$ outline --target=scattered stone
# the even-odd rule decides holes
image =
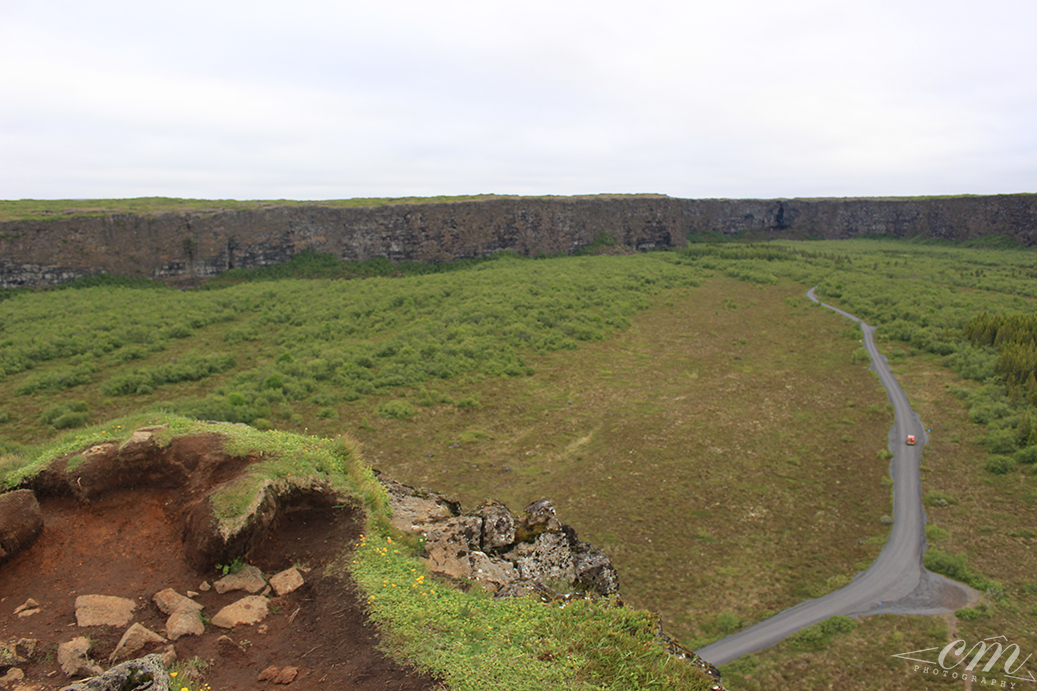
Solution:
[[[270,580],[270,584],[278,596],[283,596],[296,590],[304,584],[304,580],[297,568],[292,567],[273,576]]]
[[[158,608],[165,614],[171,614],[180,609],[185,609],[202,610],[204,606],[187,597],[181,595],[170,587],[155,594],[153,601]]]
[[[212,588],[208,581],[202,581],[198,587],[199,591],[203,592],[207,592]]]
[[[202,618],[200,609],[196,609],[187,607],[183,607],[174,611],[168,618],[166,624],[166,635],[169,640],[175,641],[186,635],[200,635],[204,633],[204,623]]]
[[[43,516],[39,505],[32,491],[27,489],[23,489],[0,494],[0,562],[4,561],[32,544],[43,530]]]
[[[258,677],[258,681],[270,681],[275,684],[287,685],[293,682],[298,674],[298,669],[294,667],[284,667],[270,666],[261,672]]]
[[[29,660],[33,659],[35,657],[38,647],[39,642],[38,639],[22,638],[15,643],[13,652],[17,655]]]
[[[65,687],[64,691],[166,691],[172,687],[172,680],[162,661],[160,654],[151,654],[144,657],[122,663],[104,672],[98,672],[96,676]]]
[[[257,627],[257,633],[261,635],[263,635],[267,633],[269,629],[269,628],[266,624],[262,624]]]
[[[32,598],[28,598],[23,604],[15,608],[14,613],[19,614],[24,611],[31,609],[39,609],[40,606],[38,602]]]
[[[266,586],[266,582],[261,571],[253,565],[245,565],[235,573],[226,576],[215,582],[214,587],[219,594],[237,590],[244,590],[252,594],[259,593]]]
[[[129,624],[132,619],[136,604],[133,600],[119,597],[100,595],[86,595],[77,597],[75,603],[77,623],[79,627],[102,626],[123,627]]]
[[[250,625],[258,623],[267,616],[269,600],[265,597],[252,595],[241,599],[236,602],[221,609],[213,618],[211,623],[222,628],[230,629],[240,625]]]
[[[167,669],[173,666],[177,662],[178,658],[174,645],[170,644],[166,648],[161,654],[161,659],[163,664]]]
[[[41,608],[38,602],[32,598],[28,598],[25,603],[15,608],[14,613],[20,618],[25,618],[33,615],[39,612]]]
[[[142,649],[168,643],[166,639],[143,626],[139,623],[134,623],[125,632],[109,658],[109,663],[112,664],[129,659]]]
[[[247,654],[244,648],[228,636],[222,635],[216,640],[216,646],[221,656],[236,659],[241,659],[246,658]]]
[[[103,669],[87,656],[92,643],[86,638],[81,636],[64,643],[59,644],[57,650],[57,661],[63,672],[70,678],[81,676],[95,676],[103,673]]]
[[[13,667],[8,670],[4,676],[0,677],[0,686],[7,687],[10,685],[24,680],[25,676],[24,672],[20,669],[16,667]]]
[[[195,598],[199,596],[199,592],[195,591],[186,591],[186,596],[189,598]]]

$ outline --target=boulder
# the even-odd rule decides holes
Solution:
[[[162,661],[161,654],[151,654],[144,657],[122,663],[98,675],[67,686],[61,691],[169,691],[172,687],[172,680]]]
[[[166,639],[143,626],[139,623],[134,623],[123,635],[109,658],[109,663],[113,664],[130,658],[140,651],[148,647],[154,647],[168,643]]]
[[[607,555],[599,549],[593,547],[586,543],[578,543],[577,547],[573,547],[574,566],[576,583],[587,591],[596,593],[600,595],[619,595],[619,579],[618,572]]]
[[[497,501],[489,501],[480,506],[476,512],[483,520],[481,543],[481,551],[489,552],[503,548],[515,542],[516,536],[516,526],[514,516],[506,506]]]
[[[398,529],[409,532],[419,532],[424,525],[453,517],[460,512],[460,506],[439,494],[425,490],[412,488],[383,476],[379,476],[380,482],[385,486],[393,513],[392,524]]]
[[[568,541],[563,534],[546,532],[537,536],[532,553],[518,560],[517,567],[520,577],[524,579],[538,580],[548,583],[572,585],[576,580],[575,561]]]
[[[186,635],[200,635],[204,633],[204,624],[201,614],[201,610],[187,607],[183,607],[172,612],[167,620],[165,629],[167,638],[174,641]]]
[[[133,600],[114,596],[96,595],[84,595],[76,598],[75,605],[75,616],[79,627],[102,626],[123,627],[129,624],[132,619],[136,604]]]
[[[470,576],[471,569],[468,557],[470,552],[479,550],[482,531],[482,518],[474,516],[460,516],[426,526],[425,557],[432,571],[455,578],[466,578]]]
[[[250,565],[245,565],[235,572],[227,575],[214,583],[214,587],[217,593],[221,594],[237,590],[243,590],[252,594],[257,593],[264,589],[267,585],[262,573],[257,567]]]
[[[252,595],[241,599],[236,602],[221,609],[213,618],[211,623],[222,628],[233,628],[240,625],[251,625],[262,621],[268,614],[269,601],[266,597]]]
[[[277,596],[282,596],[295,591],[304,584],[304,580],[301,574],[297,568],[293,567],[274,575],[270,579],[270,584]]]
[[[81,636],[58,645],[57,652],[57,661],[62,670],[68,677],[73,678],[79,676],[94,676],[104,672],[100,666],[87,656],[91,647],[89,639]]]
[[[37,539],[44,527],[42,512],[33,492],[27,489],[0,494],[0,563],[28,547]]]

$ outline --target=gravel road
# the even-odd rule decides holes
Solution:
[[[837,615],[851,616],[883,613],[906,614],[937,614],[952,611],[976,600],[980,594],[972,588],[929,571],[923,567],[923,555],[927,545],[924,532],[926,517],[922,503],[920,464],[923,446],[928,440],[925,429],[893,374],[885,357],[879,353],[873,338],[875,329],[849,313],[822,303],[826,307],[860,324],[866,350],[895,410],[895,423],[889,434],[889,450],[894,454],[889,469],[894,482],[892,531],[879,556],[869,569],[857,575],[849,585],[822,597],[801,603],[757,624],[695,651],[704,659],[717,666],[733,661],[744,655],[772,646],[799,630]],[[916,446],[907,446],[906,437],[915,434]],[[806,295],[818,303],[813,288]]]

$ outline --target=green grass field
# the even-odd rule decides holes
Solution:
[[[583,538],[606,549],[618,563],[625,600],[660,613],[667,629],[692,648],[843,584],[872,561],[886,536],[890,496],[885,447],[892,414],[849,321],[806,301],[804,291],[816,283],[823,298],[878,324],[880,345],[933,436],[922,468],[932,544],[994,584],[986,604],[956,622],[964,636],[1005,635],[1033,648],[1037,597],[1033,552],[1037,501],[1023,428],[1036,409],[1024,393],[999,384],[996,348],[968,343],[961,327],[981,313],[1034,313],[1037,254],[1019,250],[986,250],[875,240],[859,241],[695,246],[684,252],[529,260],[505,257],[442,274],[356,280],[252,280],[196,292],[111,286],[19,293],[1,302],[0,444],[15,456],[69,428],[149,408],[323,436],[346,432],[360,441],[368,462],[399,480],[454,495],[469,507],[491,496],[519,509],[532,500],[550,497]],[[739,688],[783,688],[776,680],[810,667],[835,679],[847,655],[887,670],[853,688],[902,688],[905,661],[888,658],[909,642],[947,635],[943,618],[902,619],[881,617],[834,636],[820,651],[781,646],[730,666]],[[1014,446],[993,455],[1023,459],[1001,474],[989,470],[992,445],[1010,437]]]

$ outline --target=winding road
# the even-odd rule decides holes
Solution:
[[[873,338],[875,328],[843,310],[820,303],[861,325],[865,348],[895,410],[895,422],[889,433],[889,449],[893,454],[890,471],[894,483],[892,531],[880,554],[871,567],[856,576],[850,584],[825,596],[801,603],[753,626],[726,637],[696,651],[699,656],[718,667],[747,654],[772,646],[799,630],[837,615],[855,616],[884,613],[905,614],[941,614],[962,607],[978,598],[979,593],[970,587],[929,571],[923,567],[923,555],[926,548],[924,529],[926,518],[922,503],[920,464],[923,446],[928,440],[925,429],[893,374],[885,357],[879,353]],[[918,444],[909,447],[905,442],[906,436],[914,434]],[[814,303],[819,302],[813,288],[806,294]]]

